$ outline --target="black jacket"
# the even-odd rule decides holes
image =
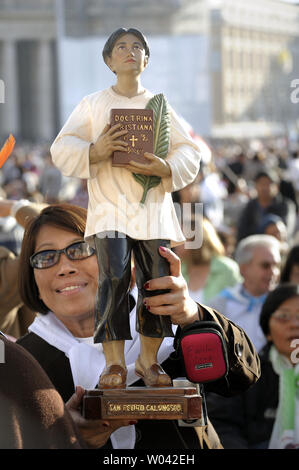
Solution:
[[[213,393],[208,393],[206,396],[207,405],[209,412],[209,417],[217,432],[224,448],[232,449],[267,448],[270,439],[278,405],[279,378],[273,369],[269,357],[270,344],[268,344],[260,351],[261,371],[261,376],[258,382],[246,391],[237,396],[224,399]]]

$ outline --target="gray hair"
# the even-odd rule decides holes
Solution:
[[[270,235],[262,234],[257,234],[253,235],[247,237],[239,242],[237,246],[234,258],[236,262],[240,265],[249,263],[253,258],[254,250],[258,247],[265,247],[271,249],[278,254],[280,258],[280,242],[274,237]]]

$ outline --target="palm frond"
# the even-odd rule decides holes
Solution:
[[[159,157],[165,159],[168,153],[170,136],[170,127],[171,121],[168,103],[163,94],[157,94],[147,103],[146,109],[152,109],[154,118],[154,148],[153,153]],[[158,176],[149,176],[133,173],[135,180],[143,186],[144,190],[142,198],[140,202],[144,205],[148,190],[160,184],[162,178]]]

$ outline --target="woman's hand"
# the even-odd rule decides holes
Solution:
[[[127,130],[118,131],[122,124],[117,124],[112,127],[108,124],[103,131],[95,143],[90,146],[90,162],[95,163],[106,160],[111,156],[114,151],[122,151],[126,152],[128,144],[122,140],[118,140],[120,136],[127,134]]]
[[[149,153],[144,153],[144,157],[148,160],[148,163],[139,163],[132,160],[129,164],[124,167],[133,173],[142,174],[148,176],[158,176],[162,178],[171,176],[171,169],[169,165],[166,160],[160,158],[153,154]]]
[[[66,408],[67,408],[79,430],[84,441],[89,447],[96,448],[102,447],[107,441],[112,433],[117,429],[123,426],[126,426],[137,423],[137,421],[121,420],[87,420],[80,415],[79,409],[85,390],[78,385],[75,392],[66,404]]]
[[[169,293],[162,294],[151,297],[145,297],[144,302],[147,308],[152,314],[161,315],[170,315],[172,323],[182,326],[192,323],[197,320],[199,320],[198,308],[197,304],[193,301],[189,295],[187,284],[181,272],[181,265],[180,260],[177,255],[170,250],[164,247],[160,247],[159,251],[162,256],[167,259],[170,265],[170,276],[166,276],[150,280],[146,283],[145,287],[147,291],[165,289],[171,290]]]

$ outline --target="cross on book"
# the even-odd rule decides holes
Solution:
[[[154,126],[152,109],[111,109],[111,126],[117,124],[121,124],[120,130],[127,130],[127,134],[119,138],[128,143],[127,151],[115,151],[112,158],[112,166],[126,166],[131,160],[141,163],[146,163],[149,161],[143,156],[145,152],[153,153]]]

